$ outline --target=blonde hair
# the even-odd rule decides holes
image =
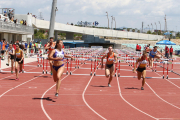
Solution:
[[[145,51],[143,51],[143,55],[147,54],[147,52]]]

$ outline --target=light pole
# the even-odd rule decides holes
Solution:
[[[49,36],[48,40],[50,37],[54,37],[54,31],[55,21],[55,17],[57,9],[56,5],[57,7],[57,0],[53,0],[52,4],[51,15],[49,29]]]
[[[153,30],[153,24],[151,22],[152,28],[152,32]]]
[[[105,13],[107,13],[106,17],[107,15],[108,23],[108,30],[109,28],[109,23],[108,12]]]
[[[157,26],[155,21],[156,29],[156,33],[158,33],[157,30]]]
[[[112,17],[111,28],[112,30],[113,22],[113,16],[110,17]]]
[[[160,34],[161,32],[161,24],[159,20],[160,28]]]
[[[114,16],[115,26],[115,31],[116,29],[116,23],[115,18]]]
[[[150,32],[150,26],[148,24],[149,30]]]

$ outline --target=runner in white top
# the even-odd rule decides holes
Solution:
[[[13,44],[9,44],[8,53],[8,63],[5,65],[9,66],[9,62],[11,59],[11,73],[13,73],[13,71],[14,59],[15,51],[12,45]]]

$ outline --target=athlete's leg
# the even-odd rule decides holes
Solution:
[[[16,61],[15,64],[15,68],[16,78],[18,78],[18,61]]]
[[[65,67],[65,64],[63,67],[59,68],[59,70],[57,72],[57,78],[56,89],[56,93],[60,93],[59,92],[61,81],[61,77],[64,71]]]
[[[54,82],[57,82],[57,72],[54,68],[52,69]]]
[[[142,72],[137,71],[137,76],[138,80],[140,80],[142,75]]]
[[[105,76],[108,78],[110,74],[110,67],[109,69],[106,65],[105,68]]]
[[[11,73],[13,71],[14,63],[14,59],[11,59]]]
[[[142,73],[143,80],[142,81],[142,87],[144,87],[145,83],[146,74],[146,70],[145,69]]]
[[[113,78],[114,72],[114,64],[110,69],[110,76],[108,84],[110,84]]]

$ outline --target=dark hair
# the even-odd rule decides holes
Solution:
[[[157,48],[157,46],[152,47],[155,48]]]
[[[16,43],[16,45],[20,46],[19,43]]]
[[[56,50],[57,48],[57,44],[59,44],[59,42],[63,41],[61,40],[57,40],[55,47]]]
[[[50,39],[55,39],[52,37],[50,37]]]

